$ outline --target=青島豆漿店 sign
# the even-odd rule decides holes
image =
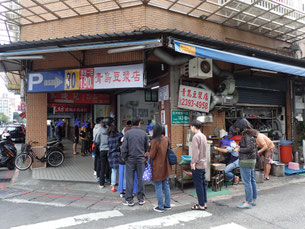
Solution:
[[[189,125],[189,119],[190,121],[189,115],[190,117],[189,112],[189,111],[176,110],[172,110],[171,121],[172,125]]]
[[[36,72],[28,73],[28,83],[27,92],[42,92],[65,91],[90,90],[99,89],[131,88],[143,88],[143,64],[135,64],[133,65],[128,65],[107,67],[103,67],[80,69],[74,69],[53,71],[43,72]]]
[[[197,111],[202,112],[209,112],[210,98],[210,92],[200,88],[193,87],[182,85],[180,85],[179,93],[178,106],[180,108]]]

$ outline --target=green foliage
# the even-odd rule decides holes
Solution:
[[[4,114],[5,113],[0,113],[0,122],[3,123],[7,123],[9,121],[9,117]]]
[[[21,118],[22,117],[20,117],[18,112],[14,112],[13,115],[13,120],[15,120],[19,123],[25,123],[26,120]]]

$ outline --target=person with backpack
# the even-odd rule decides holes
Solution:
[[[245,191],[246,200],[241,204],[236,207],[243,209],[249,209],[253,207],[251,206],[256,206],[257,192],[257,187],[254,174],[255,172],[255,167],[257,155],[257,144],[256,146],[257,131],[253,129],[252,130],[252,126],[249,122],[243,127],[239,129],[242,131],[242,137],[239,145],[235,149],[236,152],[239,152],[239,163],[241,176]]]
[[[155,187],[156,196],[158,201],[158,206],[152,209],[155,211],[162,213],[166,210],[171,209],[170,190],[168,179],[171,173],[171,167],[169,163],[167,152],[169,145],[169,141],[167,137],[165,137],[165,133],[163,133],[163,129],[164,129],[160,123],[158,123],[154,126],[152,139],[150,143],[150,150],[149,155],[151,160],[153,160],[152,167],[153,182]],[[165,202],[163,202],[163,191],[165,196]]]
[[[112,125],[109,126],[108,131],[108,145],[109,149],[108,154],[108,159],[109,165],[111,169],[111,188],[112,192],[116,192],[115,188],[117,175],[117,171],[119,166],[120,154],[120,150],[119,148],[121,144],[121,139],[123,136],[123,134],[118,132],[116,126],[112,124]]]

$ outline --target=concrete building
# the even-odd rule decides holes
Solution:
[[[300,50],[297,44],[305,38],[305,12],[294,6],[295,1],[213,0],[202,1],[196,0],[180,1],[158,0],[126,1],[73,1],[56,0],[43,3],[24,1],[18,4],[21,10],[18,20],[21,30],[21,41],[14,44],[0,46],[0,55],[3,60],[13,58],[23,65],[6,62],[6,71],[25,71],[21,76],[27,83],[26,103],[27,107],[27,141],[32,140],[38,141],[40,145],[45,145],[47,140],[47,119],[64,118],[68,120],[67,125],[72,130],[75,118],[94,121],[96,117],[111,115],[115,117],[118,127],[122,128],[127,121],[136,115],[141,116],[145,127],[152,118],[166,125],[169,138],[178,156],[189,153],[188,146],[189,135],[188,130],[189,122],[199,116],[204,116],[204,133],[212,139],[219,138],[221,128],[229,132],[229,128],[238,118],[246,117],[262,132],[270,135],[293,140],[295,133],[295,107],[294,92],[295,84],[304,85],[305,60],[295,58]],[[158,88],[158,98],[156,97],[155,88]],[[303,6],[304,2],[298,1]]]
[[[15,98],[7,93],[2,93],[4,94],[0,94],[0,113],[4,113],[5,115],[9,117],[9,121],[13,122],[13,114],[16,110],[16,105]]]

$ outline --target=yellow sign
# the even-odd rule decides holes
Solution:
[[[7,89],[8,88],[10,90],[20,90],[20,84],[14,84],[8,83]]]
[[[79,80],[80,70],[78,69],[74,69],[70,70],[65,70],[65,86],[64,90],[79,90]]]
[[[180,51],[186,53],[190,54],[195,55],[196,51],[196,48],[192,46],[181,44],[180,45]]]

